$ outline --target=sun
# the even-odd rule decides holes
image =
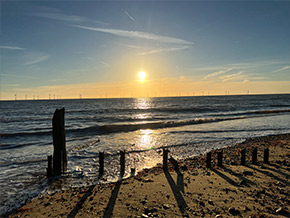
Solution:
[[[146,73],[142,71],[140,72],[139,73],[139,78],[142,80],[144,80],[146,76]]]

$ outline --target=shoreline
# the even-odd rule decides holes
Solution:
[[[160,164],[152,168],[143,170],[135,176],[114,183],[100,184],[87,187],[75,188],[35,198],[19,208],[2,215],[4,217],[109,217],[227,217],[235,216],[258,217],[286,217],[290,215],[290,202],[286,195],[290,192],[289,184],[290,176],[290,134],[274,135],[250,138],[243,142],[232,146],[212,151],[212,168],[205,168],[205,155],[198,156],[178,161],[179,170],[174,170],[172,164],[168,162],[169,172],[164,171]],[[258,165],[250,165],[251,152],[256,146],[258,150]],[[262,158],[264,148],[270,148],[270,164],[262,164]],[[240,150],[247,148],[246,166],[240,166]],[[217,154],[219,150],[223,150],[223,168],[216,167]]]

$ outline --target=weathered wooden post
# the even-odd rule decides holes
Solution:
[[[269,164],[269,148],[266,148],[264,151],[264,162],[265,164]]]
[[[125,171],[125,151],[120,151],[120,164],[121,168],[120,171],[121,175],[124,175]]]
[[[47,156],[48,160],[47,176],[48,178],[52,176],[53,172],[52,171],[52,155],[49,156]]]
[[[104,152],[99,152],[99,178],[103,176],[104,170]]]
[[[252,164],[257,165],[257,148],[255,148],[252,152]]]
[[[60,175],[66,171],[67,165],[66,143],[65,136],[64,115],[65,110],[64,108],[60,109],[56,109],[56,110],[54,114],[52,123],[53,125],[53,143],[54,147],[53,160],[53,174],[56,175]]]
[[[241,165],[246,165],[246,149],[243,149],[241,152]]]
[[[206,156],[206,166],[207,168],[211,168],[211,152],[208,152]]]
[[[163,147],[163,169],[164,171],[168,171],[168,149],[164,149]]]
[[[216,164],[220,167],[222,167],[222,163],[223,153],[221,150],[219,153],[218,151],[218,164]]]
[[[178,161],[176,160],[172,157],[170,157],[169,160],[172,164],[175,170],[175,171],[179,171],[178,165]]]

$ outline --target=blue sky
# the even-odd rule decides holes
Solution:
[[[77,98],[81,93],[83,97],[101,97],[106,95],[110,97],[130,96],[158,96],[177,95],[201,95],[202,93],[223,94],[228,91],[232,94],[246,94],[248,89],[252,94],[273,93],[290,93],[290,1],[94,1],[1,1],[1,25],[0,46],[1,64],[0,68],[1,86],[1,99],[14,99],[15,93],[19,99],[38,97],[43,99],[48,98],[49,94],[66,98]],[[147,74],[144,81],[139,81],[138,74],[141,70]]]

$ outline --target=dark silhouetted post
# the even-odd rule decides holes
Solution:
[[[266,148],[264,151],[264,162],[265,164],[269,164],[269,148]]]
[[[246,165],[246,149],[243,149],[241,152],[241,165]]]
[[[257,148],[255,148],[252,152],[252,164],[257,165]]]
[[[211,168],[211,152],[208,152],[206,156],[206,166],[207,168]]]
[[[104,172],[104,152],[99,152],[99,177],[102,177]]]
[[[172,157],[170,157],[169,160],[172,164],[175,170],[175,171],[179,171],[178,167],[178,163],[177,160],[176,160]]]
[[[168,169],[168,149],[163,149],[163,170],[167,171]]]
[[[219,153],[218,151],[218,166],[221,167],[222,167],[222,163],[223,153],[221,150]]]
[[[54,147],[53,160],[53,174],[56,175],[60,175],[66,171],[67,165],[66,143],[65,136],[64,115],[65,110],[64,108],[60,109],[57,109],[54,114],[52,123],[53,125],[53,143]]]
[[[125,171],[125,151],[120,151],[120,162],[121,170],[120,171],[121,175],[124,175]]]
[[[48,162],[47,175],[48,178],[52,176],[52,155],[51,155],[46,158],[48,158]]]

